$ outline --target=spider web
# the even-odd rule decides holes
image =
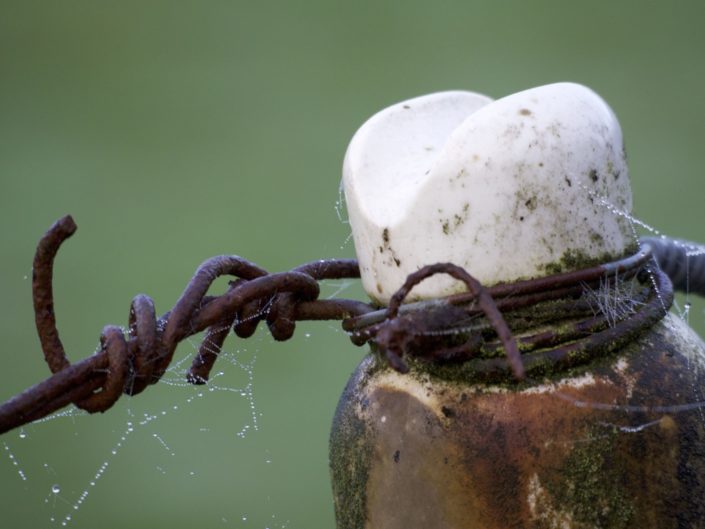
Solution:
[[[211,501],[194,504],[184,517],[208,527],[244,527],[278,529],[308,525],[299,508],[292,509],[286,500],[285,481],[278,474],[292,466],[281,462],[291,456],[276,443],[271,443],[273,424],[266,418],[277,414],[265,411],[272,404],[258,405],[258,393],[282,398],[276,388],[277,380],[257,380],[260,359],[269,364],[282,353],[289,358],[281,368],[283,377],[305,347],[326,348],[325,332],[340,340],[346,338],[335,323],[323,325],[324,333],[311,332],[314,327],[301,324],[296,336],[288,343],[275,343],[264,330],[246,341],[231,337],[227,340],[208,383],[202,386],[189,385],[184,378],[203,336],[196,336],[180,346],[174,361],[157,385],[135,398],[123,398],[106,414],[91,415],[74,408],[66,409],[3,436],[0,460],[0,480],[4,494],[0,496],[0,509],[6,518],[18,520],[13,527],[95,527],[135,518],[120,513],[137,509],[149,517],[169,518],[169,511],[184,519],[180,506],[169,507],[170,501],[184,494],[178,489],[207,490]],[[322,284],[322,297],[337,297],[354,285],[354,281],[327,281]],[[321,465],[327,477],[327,451],[319,452]],[[28,504],[34,506],[31,513],[15,513],[13,504],[24,510]],[[326,432],[318,432],[319,446],[327,444]]]

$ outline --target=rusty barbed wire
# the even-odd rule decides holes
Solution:
[[[62,243],[76,232],[77,226],[69,215],[58,220],[39,241],[34,261],[32,284],[36,326],[44,356],[53,376],[12,398],[0,407],[0,433],[41,418],[71,403],[90,413],[102,412],[110,408],[122,394],[136,395],[159,380],[169,366],[178,343],[188,337],[208,329],[206,338],[195,359],[186,379],[195,384],[204,384],[227,332],[221,330],[232,325],[240,336],[251,335],[264,317],[275,340],[285,340],[292,336],[297,320],[341,319],[373,311],[373,307],[357,300],[317,300],[320,280],[360,277],[356,260],[321,260],[306,264],[289,272],[271,273],[238,256],[220,256],[209,259],[200,265],[172,310],[157,318],[152,300],[141,293],[131,302],[128,337],[116,326],[106,326],[101,333],[101,347],[97,353],[73,365],[69,362],[60,339],[55,320],[52,281],[54,259]],[[238,277],[221,296],[206,296],[207,292],[214,280],[225,275]],[[269,311],[259,311],[263,302],[271,305]]]
[[[160,380],[171,362],[179,342],[206,329],[206,335],[185,378],[192,384],[205,384],[230,329],[242,339],[252,335],[261,321],[265,321],[274,340],[287,340],[294,334],[297,320],[343,320],[343,328],[357,346],[368,342],[380,351],[394,369],[404,372],[408,369],[403,356],[440,361],[463,361],[492,378],[539,376],[547,361],[569,367],[588,360],[599,350],[613,350],[664,316],[673,301],[669,278],[648,264],[654,261],[648,244],[634,255],[621,260],[561,274],[485,288],[465,270],[450,263],[430,265],[410,275],[385,309],[354,299],[319,299],[319,280],[359,278],[358,262],[352,259],[320,260],[308,263],[287,272],[271,273],[239,256],[217,256],[202,262],[172,310],[157,318],[153,301],[142,293],[131,301],[127,337],[120,327],[109,325],[102,329],[99,352],[72,365],[67,358],[56,327],[52,286],[53,262],[62,243],[76,232],[76,225],[69,215],[58,220],[40,240],[35,254],[32,283],[36,326],[44,356],[53,375],[0,405],[0,433],[38,419],[72,403],[91,413],[107,411],[123,393],[135,396]],[[626,315],[612,326],[603,314],[580,320],[588,312],[582,295],[605,280],[630,280],[636,276],[645,287],[639,298],[640,309]],[[579,319],[560,329],[515,337],[503,315],[544,302],[558,303],[544,323],[556,320],[555,313]],[[469,291],[438,300],[401,304],[415,284],[436,273],[446,273],[464,282]],[[219,296],[206,295],[213,281],[221,276],[234,276],[225,293]],[[471,329],[463,329],[469,320],[475,324]]]

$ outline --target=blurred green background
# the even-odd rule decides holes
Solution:
[[[496,97],[562,79],[585,83],[603,96],[619,116],[627,142],[637,217],[670,235],[704,241],[702,194],[705,159],[705,2],[478,2],[364,1],[352,2],[0,1],[0,337],[0,401],[47,376],[33,328],[30,294],[31,260],[36,240],[57,217],[70,212],[80,225],[77,236],[66,244],[57,261],[56,302],[60,331],[73,360],[93,352],[104,323],[126,324],[130,299],[140,291],[152,295],[160,313],[171,307],[197,265],[212,254],[238,253],[276,272],[319,257],[353,256],[353,246],[335,212],[342,158],[349,138],[368,116],[393,102],[439,89],[471,89]],[[61,527],[64,520],[73,528],[150,528],[214,527],[328,529],[334,526],[327,466],[327,438],[334,407],[348,375],[362,356],[334,323],[301,324],[293,341],[276,344],[263,329],[249,342],[227,341],[230,357],[253,363],[255,417],[239,391],[207,391],[161,383],[134,399],[124,398],[107,415],[60,418],[0,437],[0,528]],[[244,371],[223,361],[218,385],[231,389],[246,388]],[[705,315],[697,303],[691,310],[691,322],[702,331]],[[145,414],[159,417],[127,434],[127,421],[138,424]],[[110,465],[93,487],[89,484],[105,461]],[[192,344],[179,349],[179,358],[193,355]],[[90,492],[78,510],[72,508],[86,488]],[[340,295],[361,296],[355,285]],[[236,434],[250,424],[244,439]]]

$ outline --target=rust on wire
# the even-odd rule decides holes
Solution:
[[[52,283],[54,259],[62,243],[76,231],[76,224],[69,215],[58,220],[39,241],[35,257],[32,284],[37,329],[45,358],[53,376],[15,396],[0,406],[0,433],[41,418],[71,403],[88,412],[102,412],[110,408],[123,392],[134,396],[158,381],[169,366],[178,343],[188,337],[209,329],[187,377],[193,383],[205,383],[222,344],[232,325],[241,336],[253,334],[260,319],[265,317],[275,339],[286,339],[294,333],[295,320],[343,319],[375,310],[370,306],[355,300],[316,300],[319,293],[318,280],[360,277],[355,260],[316,261],[289,272],[269,274],[257,265],[237,256],[218,256],[205,261],[198,269],[171,311],[157,318],[152,300],[142,293],[133,299],[129,315],[129,336],[125,336],[120,327],[105,326],[100,339],[101,347],[97,353],[74,364],[69,363],[56,328]],[[223,296],[206,296],[207,292],[214,280],[223,275],[237,276]]]
[[[391,366],[398,371],[404,373],[409,370],[401,357],[404,351],[408,349],[408,340],[414,340],[415,332],[419,327],[417,319],[398,319],[398,314],[400,305],[415,285],[434,274],[445,273],[465,283],[471,296],[477,299],[478,305],[496,332],[502,343],[508,360],[511,365],[514,376],[520,381],[525,378],[524,368],[516,342],[493,298],[482,285],[462,268],[450,263],[440,263],[433,265],[427,266],[409,275],[402,287],[392,296],[387,312],[387,318],[384,325],[377,332],[375,339],[382,348]],[[457,313],[457,307],[448,304],[450,311],[449,316],[454,319]],[[461,350],[445,349],[445,355],[453,355]],[[426,314],[420,313],[422,319],[427,319]]]
[[[71,216],[65,216],[57,221],[41,239],[36,250],[33,265],[32,282],[35,322],[45,359],[52,373],[56,373],[69,366],[69,361],[65,354],[56,326],[53,299],[52,276],[54,259],[61,244],[75,233],[77,227]]]
[[[297,320],[341,320],[354,344],[371,343],[394,369],[404,372],[408,369],[404,356],[439,362],[459,361],[488,374],[488,378],[539,376],[548,361],[565,367],[590,360],[597,352],[617,347],[662,317],[673,300],[669,279],[658,271],[643,275],[652,259],[648,246],[634,255],[612,263],[538,279],[484,287],[464,269],[449,263],[429,265],[410,275],[385,310],[354,299],[318,299],[320,280],[359,278],[358,262],[350,259],[312,261],[287,272],[271,273],[238,256],[216,256],[201,264],[172,309],[158,318],[151,298],[140,293],[131,302],[127,337],[120,327],[106,325],[101,334],[99,352],[72,365],[67,358],[56,327],[52,283],[54,259],[62,243],[76,231],[76,225],[69,215],[58,220],[39,241],[34,261],[32,286],[36,325],[44,357],[53,375],[0,405],[0,433],[41,418],[71,403],[91,413],[107,411],[123,393],[135,395],[159,381],[172,361],[178,343],[202,330],[207,332],[186,376],[191,384],[205,384],[229,331],[244,339],[252,335],[263,320],[275,340],[288,340],[294,333]],[[504,315],[544,302],[559,303],[552,310],[566,316],[586,316],[585,290],[618,275],[621,281],[637,277],[646,287],[638,299],[641,308],[623,316],[613,326],[605,315],[595,314],[553,330],[515,337]],[[401,305],[416,284],[437,273],[446,273],[466,284],[468,291],[440,299]],[[220,276],[234,276],[226,291],[218,296],[206,295],[213,282]],[[464,338],[459,344],[455,331]],[[549,314],[546,323],[556,319]]]

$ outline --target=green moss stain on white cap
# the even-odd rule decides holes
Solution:
[[[608,105],[592,90],[574,83],[559,83],[526,90],[495,101],[471,92],[440,92],[398,103],[376,114],[357,131],[347,150],[343,171],[345,195],[364,288],[371,297],[384,305],[409,274],[430,263],[451,262],[463,267],[485,285],[543,276],[557,271],[581,268],[589,261],[600,261],[623,256],[634,242],[629,222],[605,204],[627,213],[631,211],[631,193],[620,125]],[[435,276],[415,287],[409,299],[434,298],[465,290],[464,285],[447,277]]]

